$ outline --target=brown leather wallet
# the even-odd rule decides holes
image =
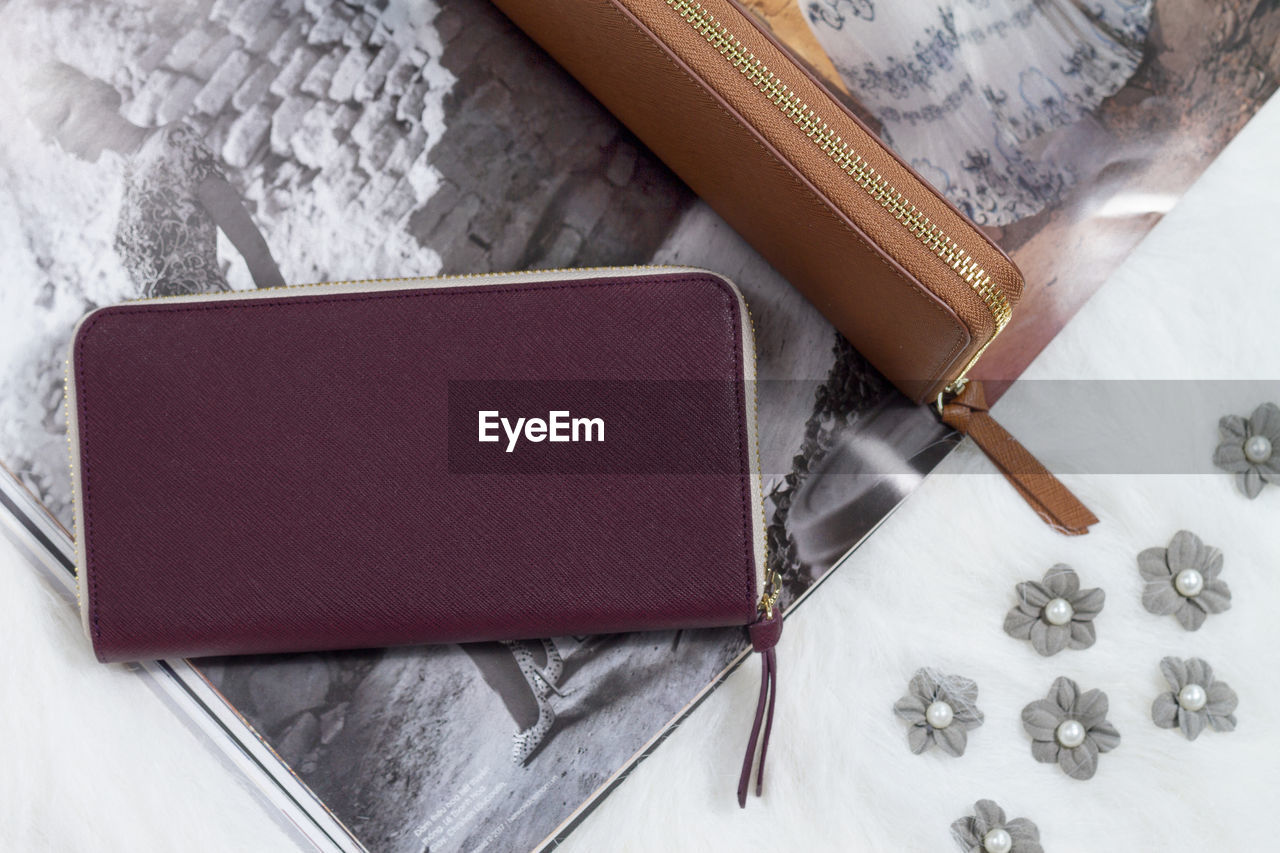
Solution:
[[[563,65],[797,287],[877,369],[915,402],[934,401],[943,391],[958,392],[969,369],[1008,321],[1022,290],[1022,276],[1008,257],[890,150],[738,4],[730,0],[495,0],[497,6]]]
[[[497,6],[549,52],[799,289],[880,372],[915,403],[935,402],[945,422],[974,439],[1044,521],[1063,533],[1083,534],[1097,518],[987,414],[982,387],[966,375],[1010,319],[1022,290],[1022,276],[1011,260],[972,223],[890,150],[735,0],[494,0]]]

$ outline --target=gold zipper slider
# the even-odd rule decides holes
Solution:
[[[767,617],[771,614],[781,593],[781,574],[774,570],[766,570],[765,587],[761,598],[758,604],[758,611],[762,616]]]
[[[953,380],[945,386],[939,393],[936,400],[936,407],[939,415],[942,415],[946,402],[952,398],[961,394],[965,388],[969,380],[963,374]]]

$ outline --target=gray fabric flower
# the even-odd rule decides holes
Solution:
[[[1106,694],[1096,689],[1082,693],[1075,681],[1060,676],[1052,686],[1046,699],[1036,700],[1023,708],[1022,717],[1024,728],[1032,738],[1031,752],[1034,758],[1041,763],[1057,763],[1069,777],[1082,780],[1090,779],[1096,771],[1099,755],[1119,746],[1120,734],[1106,719],[1109,705]]]
[[[1218,549],[1204,544],[1195,534],[1183,530],[1175,534],[1168,548],[1148,548],[1138,555],[1138,565],[1145,582],[1142,601],[1145,608],[1155,615],[1174,615],[1186,630],[1199,630],[1209,613],[1222,613],[1231,607],[1231,593],[1227,584],[1219,578],[1223,567],[1223,555]]]
[[[1204,660],[1196,658],[1185,660],[1174,657],[1165,657],[1159,666],[1172,690],[1157,697],[1152,706],[1152,719],[1160,728],[1179,728],[1188,740],[1195,740],[1208,724],[1220,732],[1234,731],[1237,723],[1234,713],[1238,704],[1237,694],[1224,682],[1216,681],[1211,667]]]
[[[1038,826],[1026,818],[1007,820],[1004,810],[992,800],[982,799],[975,804],[975,814],[954,821],[951,825],[952,835],[960,847],[968,853],[1044,853],[1040,843]]]
[[[1047,571],[1042,582],[1029,581],[1016,584],[1018,604],[1007,613],[1004,623],[1004,631],[1013,638],[1029,640],[1036,651],[1043,656],[1051,656],[1065,648],[1086,649],[1096,642],[1096,632],[1093,620],[1104,607],[1105,593],[1099,588],[1081,590],[1077,573],[1066,564],[1057,564]]]
[[[919,669],[910,681],[908,694],[902,697],[894,706],[895,713],[910,724],[908,731],[908,744],[913,753],[920,754],[935,742],[946,752],[954,756],[962,756],[967,744],[967,731],[982,724],[984,717],[976,705],[978,688],[974,681],[959,676],[942,674],[932,669]]]
[[[1226,471],[1236,474],[1239,487],[1251,499],[1256,498],[1266,483],[1280,485],[1280,408],[1272,403],[1265,403],[1258,406],[1247,421],[1240,416],[1230,415],[1219,419],[1220,442],[1214,453],[1214,464]]]

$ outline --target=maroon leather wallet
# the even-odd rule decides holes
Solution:
[[[756,431],[752,326],[743,297],[728,280],[700,269],[613,269],[360,282],[146,300],[98,309],[80,321],[71,347],[67,391],[81,612],[85,630],[100,661],[312,650],[749,624],[752,646],[763,653],[762,693],[738,795],[743,803],[762,721],[767,745],[780,618],[775,577],[768,583]]]
[[[102,661],[380,646],[748,624],[765,592],[763,525],[754,418],[754,355],[749,314],[735,286],[711,272],[675,268],[658,272],[624,269],[348,283],[139,301],[95,310],[77,328],[70,357],[68,395],[83,625]]]

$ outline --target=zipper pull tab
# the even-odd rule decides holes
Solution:
[[[1089,526],[1099,521],[1094,514],[989,414],[981,381],[961,380],[953,390],[954,395],[946,399],[938,398],[942,421],[974,441],[1043,520],[1056,530],[1067,535],[1087,534]]]
[[[766,757],[773,719],[777,685],[776,677],[777,669],[775,647],[781,635],[783,624],[782,610],[776,603],[777,591],[767,592],[761,603],[761,609],[756,621],[747,627],[753,650],[761,654],[762,674],[758,703],[741,772],[737,794],[740,807],[745,808],[748,789],[758,741],[760,745],[756,783],[756,795],[761,796]],[[778,574],[773,573],[774,584]]]

